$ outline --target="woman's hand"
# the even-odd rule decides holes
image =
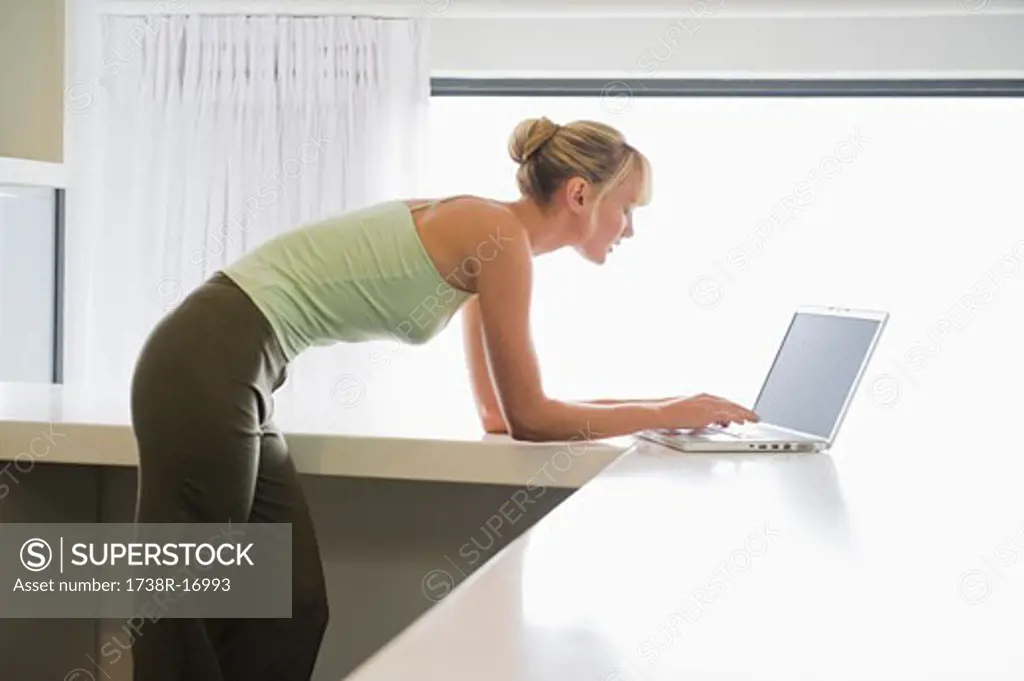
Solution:
[[[649,398],[635,399],[608,399],[586,400],[574,400],[578,403],[609,406],[627,404],[643,404],[654,405],[666,403],[679,398],[657,398],[653,399]]]
[[[712,424],[716,424],[725,427],[732,423],[759,422],[760,418],[752,411],[722,398],[706,394],[701,394],[693,397],[673,399],[659,404],[657,408],[666,429],[700,429]]]

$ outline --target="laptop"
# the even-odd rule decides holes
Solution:
[[[728,428],[714,425],[692,430],[649,430],[637,433],[637,437],[682,451],[699,452],[826,452],[832,445],[888,319],[888,312],[855,310],[833,307],[801,306],[795,311],[752,410],[762,419],[759,423],[731,424]]]

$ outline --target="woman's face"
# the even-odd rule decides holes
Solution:
[[[634,169],[621,184],[609,191],[583,218],[588,219],[589,223],[583,232],[585,236],[576,247],[577,251],[588,260],[596,264],[603,264],[614,247],[624,238],[633,236],[632,211],[638,200],[642,189],[642,172],[638,169]]]

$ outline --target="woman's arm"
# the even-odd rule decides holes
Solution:
[[[549,398],[544,392],[530,330],[530,304],[532,292],[532,258],[527,233],[517,224],[502,224],[501,233],[509,235],[503,248],[489,261],[483,264],[476,276],[481,336],[493,383],[495,401],[513,438],[523,440],[569,440],[583,433],[603,437],[631,434],[644,429],[670,427],[677,424],[667,423],[664,412],[656,405],[636,403],[605,405],[566,402]],[[474,380],[474,386],[483,382]],[[484,372],[476,371],[481,378]],[[482,403],[487,403],[486,393]]]
[[[473,388],[476,407],[482,426],[487,433],[496,434],[504,434],[508,431],[495,390],[484,342],[479,300],[475,295],[465,304],[463,312],[463,338],[468,370]],[[678,398],[664,398],[660,399],[619,399],[571,400],[575,404],[608,405],[639,404],[661,404]]]
[[[480,334],[480,351],[470,349],[478,409],[496,433],[504,423],[512,439],[538,441],[566,441],[584,437],[603,438],[629,434],[648,429],[697,428],[713,423],[758,420],[758,416],[749,410],[717,397],[706,395],[662,401],[601,404],[574,403],[550,398],[544,392],[530,330],[533,261],[528,234],[517,220],[505,212],[474,207],[475,214],[462,221],[453,255],[461,263],[473,257],[477,264],[467,289],[476,291],[476,312],[471,306],[468,321],[479,315],[479,324],[472,320],[466,332],[472,340],[474,332]],[[500,423],[493,415],[495,405],[502,418]]]
[[[473,296],[463,307],[463,334],[464,346],[470,377],[472,383],[477,411],[486,433],[501,434],[508,432],[495,391],[484,344],[482,324],[478,296]]]

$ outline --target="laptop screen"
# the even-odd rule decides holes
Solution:
[[[753,410],[766,422],[826,438],[831,436],[843,410],[843,406],[866,359],[881,320],[799,312],[795,314]]]

